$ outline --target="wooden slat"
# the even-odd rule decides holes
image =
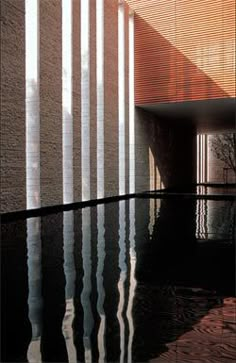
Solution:
[[[166,0],[127,0],[128,5],[135,11],[135,103],[140,104],[152,102],[164,102],[182,100],[194,100],[208,98],[235,97],[235,2],[231,0],[168,0],[168,7]]]

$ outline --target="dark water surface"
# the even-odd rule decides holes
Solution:
[[[5,223],[1,227],[2,291],[1,318],[1,362],[147,362],[208,362],[221,363],[236,362],[235,236],[235,201],[179,199],[134,199],[50,215]]]

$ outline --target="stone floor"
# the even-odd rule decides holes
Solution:
[[[159,357],[150,361],[153,363],[188,363],[192,362],[197,363],[231,363],[236,362],[236,298],[225,298],[222,307],[210,310],[196,325],[194,325],[192,330],[187,332],[181,336],[174,342],[167,345],[168,351],[159,356]]]

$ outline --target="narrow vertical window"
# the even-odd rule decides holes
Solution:
[[[38,208],[40,207],[40,128],[39,105],[39,7],[38,0],[25,0],[25,40],[26,44],[25,65],[26,98],[25,102],[26,112],[26,199],[27,209]]]
[[[135,117],[134,112],[135,108],[134,101],[134,16],[132,11],[129,16],[129,193],[135,193]]]
[[[199,135],[197,135],[197,183],[199,183]]]
[[[84,201],[90,199],[90,55],[89,40],[90,36],[89,31],[89,0],[84,0],[80,2],[81,6],[81,72],[81,146],[82,188],[82,200]]]
[[[121,195],[125,194],[125,31],[124,33],[125,15],[124,2],[122,0],[119,2],[118,15],[118,108],[119,130],[119,194]]]
[[[73,203],[73,127],[72,104],[72,0],[62,0],[62,111],[63,145],[63,203]]]
[[[104,198],[104,0],[97,0],[96,3],[96,60],[97,90],[97,198]]]

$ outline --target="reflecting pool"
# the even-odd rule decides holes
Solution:
[[[235,200],[214,200],[172,197],[168,199],[133,199],[31,218],[5,222],[1,226],[2,288],[1,323],[1,362],[150,362],[216,362],[226,363],[236,361],[235,235]]]

